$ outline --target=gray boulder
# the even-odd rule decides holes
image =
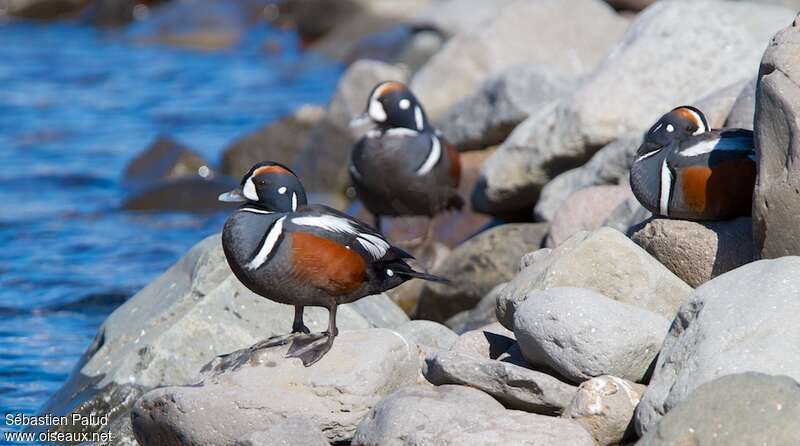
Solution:
[[[619,204],[603,223],[602,226],[611,228],[630,236],[634,230],[638,230],[639,226],[647,220],[652,218],[652,213],[641,205],[641,203],[634,197],[630,197],[623,202]]]
[[[615,184],[627,184],[631,165],[636,151],[641,143],[642,138],[641,133],[622,137],[600,149],[586,164],[559,174],[544,186],[534,209],[534,215],[538,221],[551,221],[568,197],[579,190],[593,186]]]
[[[637,446],[700,445],[715,445],[740,446],[760,444],[781,445],[800,444],[800,432],[797,428],[797,421],[800,417],[800,386],[797,381],[785,376],[772,376],[759,373],[739,373],[720,377],[700,386],[688,396],[687,400],[670,412],[638,442]]]
[[[238,179],[248,171],[255,163],[266,160],[276,161],[291,166],[294,162],[298,151],[307,141],[310,131],[322,118],[324,112],[322,108],[316,106],[308,105],[300,108],[292,114],[268,125],[235,141],[223,151],[221,171],[225,174]]]
[[[427,357],[426,379],[434,385],[455,384],[468,386],[485,392],[494,397],[507,408],[548,415],[560,414],[573,398],[577,388],[561,381],[547,374],[507,362],[490,359],[480,359],[466,353],[450,352],[437,352]]]
[[[426,347],[432,351],[445,350],[449,350],[458,339],[458,335],[446,326],[432,321],[424,320],[413,320],[399,326],[395,330],[408,341]]]
[[[740,217],[729,221],[709,222],[697,222],[659,218],[653,219],[632,235],[632,240],[643,248],[674,273],[692,287],[697,287],[715,277],[753,261],[755,255],[752,237],[751,217]]]
[[[509,350],[516,342],[513,332],[507,329],[498,323],[493,323],[481,328],[469,331],[459,336],[451,348],[452,352],[471,356],[478,359],[496,359]]]
[[[644,380],[659,350],[669,326],[668,320],[652,312],[610,299],[594,291],[578,288],[552,288],[545,291],[530,294],[517,310],[514,319],[514,332],[524,356],[532,364],[545,364],[572,382],[579,382],[602,375],[611,375],[637,382]]]
[[[329,442],[316,425],[309,419],[303,416],[291,416],[274,424],[269,430],[254,432],[237,441],[234,446],[290,446],[294,445],[315,446],[329,446]]]
[[[438,386],[445,384],[458,384],[475,388],[491,395],[507,408],[548,415],[560,414],[572,399],[578,389],[547,374],[506,362],[490,359],[479,359],[466,353],[450,352],[439,352],[428,356],[425,377],[430,383]]]
[[[484,82],[476,93],[469,95],[449,109],[438,121],[437,125],[446,139],[461,151],[481,149],[502,143],[515,127],[544,104],[552,102],[574,89],[574,84],[568,77],[544,65],[523,64],[514,66]]]
[[[364,113],[369,95],[376,84],[385,80],[406,81],[407,74],[401,69],[385,63],[371,60],[360,60],[351,65],[343,75],[321,121],[311,131],[308,140],[296,156],[295,171],[303,181],[305,188],[310,192],[324,192],[343,193],[349,184],[347,165],[353,146],[367,129],[351,129],[350,122],[353,118]]]
[[[436,387],[424,386],[408,387],[400,390],[381,400],[359,424],[353,443],[366,446],[433,445],[505,445],[509,444],[532,446],[559,445],[568,446],[590,446],[594,444],[590,435],[574,421],[506,409],[492,397],[478,390],[463,386],[446,385]]]
[[[721,88],[752,78],[754,67],[771,35],[794,17],[794,12],[780,7],[719,1],[690,2],[661,1],[636,16],[622,41],[601,65],[573,95],[552,109],[533,115],[517,127],[483,167],[482,178],[473,195],[473,205],[480,211],[501,215],[528,209],[535,204],[542,187],[556,175],[583,163],[597,150],[621,136],[644,131],[666,111],[678,105],[695,102]]]
[[[411,85],[433,119],[438,118],[457,102],[478,90],[480,85],[492,76],[518,64],[545,64],[571,77],[587,74],[600,62],[612,45],[616,43],[626,27],[626,22],[600,0],[577,0],[568,4],[557,0],[518,0],[506,6],[495,16],[455,36],[415,74]],[[571,23],[565,28],[562,23]]]
[[[544,242],[544,247],[556,247],[578,232],[598,229],[617,207],[633,195],[628,184],[608,185],[591,186],[571,194],[554,216],[551,222],[548,234]]]
[[[582,382],[575,396],[561,416],[575,420],[591,433],[598,445],[603,446],[617,445],[630,438],[633,431],[631,423],[634,411],[646,387],[614,376],[601,376]]]
[[[779,32],[772,40],[762,59],[758,79],[754,128],[756,148],[758,155],[758,172],[753,201],[753,232],[758,258],[776,258],[782,256],[800,254],[800,232],[797,228],[796,217],[800,211],[800,179],[794,161],[800,154],[800,87],[797,82],[800,77],[800,72],[796,57],[796,49],[800,41],[800,30],[797,26],[800,20],[795,20],[793,25]]]
[[[422,27],[432,27],[451,37],[463,33],[472,32],[484,22],[491,20],[499,14],[503,8],[517,0],[499,0],[488,2],[481,0],[439,0],[433,2],[409,21],[412,25]]]
[[[197,385],[178,387],[165,387],[148,392],[135,405],[131,414],[133,429],[138,441],[143,444],[170,444],[221,445],[230,444],[258,430],[269,429],[286,418],[301,415],[311,420],[330,442],[350,441],[358,423],[379,399],[395,390],[415,383],[419,372],[419,364],[413,346],[396,333],[384,328],[341,332],[330,351],[312,367],[304,367],[299,359],[286,359],[287,346],[272,348],[251,347],[217,358],[204,368]]]
[[[457,333],[462,334],[468,331],[477,329],[493,323],[497,322],[496,309],[496,302],[501,290],[507,283],[504,282],[494,287],[487,295],[482,298],[474,308],[460,312],[448,319],[445,324]]]
[[[534,223],[522,223],[497,226],[482,232],[455,248],[445,260],[432,271],[451,280],[453,284],[443,284],[425,283],[417,308],[417,317],[432,320],[443,321],[461,311],[472,308],[497,285],[511,279],[515,273],[520,257],[527,252],[540,246],[547,231],[547,225]]]
[[[193,383],[200,368],[217,356],[243,348],[274,335],[289,333],[291,329],[294,308],[272,302],[249,291],[234,277],[225,260],[219,236],[214,235],[199,243],[172,267],[112,313],[99,328],[96,338],[66,383],[45,405],[43,410],[56,415],[100,413],[111,413],[111,421],[120,416],[127,416],[127,411],[144,391],[157,387]],[[340,330],[364,329],[374,326],[393,328],[407,321],[407,317],[384,295],[363,298],[357,305],[351,304],[342,306],[336,316]],[[305,323],[313,331],[323,331],[327,326],[328,312],[319,308],[306,308]],[[358,306],[367,306],[377,317],[371,320],[358,310]]]
[[[800,289],[800,279],[796,273],[800,265],[800,257],[784,257],[779,259],[758,261],[741,267],[718,277],[698,288],[680,309],[665,340],[648,388],[636,412],[636,428],[640,433],[651,431],[662,416],[686,400],[693,391],[703,384],[723,375],[751,371],[800,378],[800,324],[797,320],[800,309],[800,301],[796,297]]]
[[[553,250],[550,254],[522,270],[503,289],[497,301],[497,319],[509,329],[513,329],[514,311],[532,293],[555,287],[575,287],[592,289],[612,299],[657,313],[670,320],[692,289],[641,248],[620,232],[609,228],[602,228],[592,232],[580,232]]]

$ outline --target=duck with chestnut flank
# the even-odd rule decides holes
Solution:
[[[413,270],[406,261],[413,256],[387,242],[382,235],[366,225],[340,212],[322,205],[308,205],[304,188],[293,172],[283,165],[272,162],[262,162],[252,167],[242,179],[240,187],[219,197],[221,201],[245,202],[226,221],[222,235],[222,245],[228,263],[237,278],[248,288],[257,294],[276,302],[295,306],[295,314],[291,334],[268,339],[262,346],[267,347],[291,343],[287,356],[300,358],[307,367],[315,363],[330,349],[337,334],[336,319],[337,306],[391,289],[413,278],[442,282],[446,279]],[[311,334],[303,322],[303,311],[306,306],[326,307],[329,312],[328,331]]]
[[[374,126],[356,144],[352,152],[349,168],[351,181],[359,198],[375,218],[375,227],[381,231],[381,216],[425,216],[432,218],[443,211],[462,208],[464,203],[457,190],[460,181],[461,169],[459,153],[439,135],[431,125],[420,103],[407,86],[399,82],[387,81],[377,85],[370,94],[364,115],[353,120],[352,125],[357,126],[368,122]],[[430,219],[424,241],[428,241],[431,235],[432,225]]]
[[[756,171],[753,131],[742,129],[711,129],[703,113],[695,107],[681,106],[666,114],[650,128],[637,152],[630,174],[631,187],[638,201],[655,215],[690,220],[723,220],[750,214]]]

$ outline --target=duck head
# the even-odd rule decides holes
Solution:
[[[415,96],[405,84],[395,81],[386,81],[377,85],[372,91],[369,97],[365,113],[351,121],[351,126],[356,127],[360,126],[367,122],[372,122],[376,127],[384,129],[393,128],[405,128],[420,132],[427,131],[431,129],[426,115],[421,105]]]
[[[256,163],[243,177],[239,187],[219,196],[219,201],[232,202],[245,202],[273,212],[291,212],[296,211],[298,207],[307,204],[307,198],[303,185],[294,173],[284,165],[270,161]]]

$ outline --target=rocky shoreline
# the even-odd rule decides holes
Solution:
[[[462,152],[464,180],[460,192],[471,204],[437,220],[436,249],[420,260],[454,285],[408,283],[388,293],[341,306],[337,317],[341,333],[331,351],[312,368],[284,357],[285,348],[260,348],[258,342],[291,329],[292,309],[255,295],[238,282],[225,262],[218,234],[201,241],[165,273],[116,310],[103,325],[68,382],[44,407],[46,414],[107,414],[114,444],[259,445],[295,444],[414,445],[418,444],[641,445],[718,444],[800,444],[800,346],[798,256],[795,216],[800,208],[795,170],[798,101],[795,45],[800,36],[795,11],[800,2],[532,0],[424,0],[400,9],[392,0],[342,2],[324,18],[309,12],[308,1],[284,1],[279,18],[297,29],[310,48],[349,63],[327,108],[306,107],[233,143],[218,172],[175,141],[159,140],[125,175],[135,192],[167,197],[165,190],[200,190],[203,198],[229,186],[227,178],[259,158],[291,164],[311,192],[310,198],[364,215],[349,187],[345,161],[359,134],[347,125],[363,108],[372,85],[387,78],[409,83],[444,136]],[[654,217],[633,198],[627,176],[644,131],[662,114],[680,104],[694,104],[709,116],[712,127],[736,126],[755,130],[759,173],[751,217],[699,222]],[[387,226],[389,239],[406,240],[423,226],[414,219],[397,219]],[[306,309],[306,325],[321,332],[328,318],[324,309]]]

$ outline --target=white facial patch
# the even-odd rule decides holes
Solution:
[[[243,195],[249,200],[254,201],[258,201],[259,199],[252,176],[247,179],[243,188]]]
[[[400,109],[405,110],[407,110],[410,106],[410,101],[407,99],[401,99],[398,104]]]
[[[286,193],[287,192],[287,188],[284,186],[280,186],[282,187],[278,188],[278,193],[282,195]]]
[[[293,192],[292,195],[292,211],[296,211],[297,210],[298,202],[296,193]]]
[[[394,272],[390,269],[388,269],[387,268],[386,273],[388,277],[392,277],[394,276]]]
[[[387,118],[387,114],[382,104],[378,99],[380,97],[377,91],[376,94],[371,98],[368,110],[368,114],[374,121],[379,122],[384,122]]]
[[[415,121],[418,131],[422,131],[424,127],[423,116],[421,108],[419,106],[415,106]]]
[[[286,217],[280,217],[272,226],[265,238],[257,254],[246,266],[248,269],[253,270],[257,269],[265,263],[272,252],[282,232],[283,222]]]
[[[416,174],[420,176],[429,173],[432,169],[438,162],[441,157],[441,146],[439,141],[436,136],[431,135],[432,144],[427,157],[423,164],[417,169]]]
[[[667,132],[671,133],[674,132],[675,129],[673,125],[672,124],[668,124],[666,128]]]

